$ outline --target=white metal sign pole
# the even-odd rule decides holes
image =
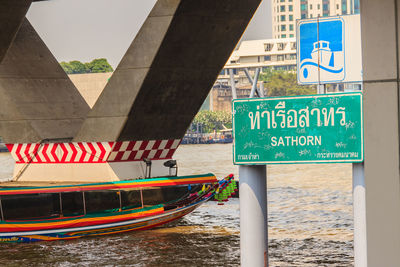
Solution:
[[[364,163],[353,163],[353,207],[354,229],[354,267],[367,267],[367,253],[366,218],[366,203],[365,186],[364,167]]]
[[[240,237],[241,259],[241,266],[245,267],[262,266],[268,266],[268,231],[267,214],[266,169],[266,165],[256,165],[252,166],[242,165],[239,168],[240,218]]]
[[[245,267],[268,266],[268,226],[267,203],[267,169],[266,165],[239,165],[239,186],[240,218],[240,239],[241,261],[241,266]],[[257,85],[258,74],[256,75],[253,82]]]
[[[364,168],[364,162],[360,163],[352,163],[352,174],[353,184],[352,188],[353,192],[353,218],[354,230],[353,235],[354,257],[354,267],[367,267],[367,236],[366,227],[366,200]]]

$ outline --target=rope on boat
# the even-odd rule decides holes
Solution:
[[[36,143],[36,145],[38,144],[40,145],[36,148],[34,150],[30,155],[29,153],[30,160],[27,162],[25,164],[18,173],[14,176],[11,178],[15,181],[19,181],[18,180],[25,171],[30,164],[37,156],[42,146],[47,143],[55,141],[62,142],[70,142],[73,138],[71,137],[67,137],[69,138],[57,138],[51,139],[47,138],[43,139]],[[21,157],[24,159],[25,159],[29,156],[27,155]]]
[[[33,151],[32,155],[30,155],[30,160],[24,164],[24,165],[17,174],[13,177],[12,176],[12,180],[17,181],[25,171],[33,160],[35,159],[37,155],[40,150],[40,149],[47,140],[48,139],[43,139],[36,143],[40,145]],[[21,158],[27,158],[27,156],[25,156]]]

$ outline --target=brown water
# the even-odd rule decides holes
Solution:
[[[77,240],[44,243],[0,245],[0,265],[15,266],[25,265],[42,266],[171,266],[240,266],[239,225],[239,201],[235,199],[223,206],[219,206],[214,202],[209,202],[174,224],[152,230]],[[278,165],[268,167],[268,184],[269,244],[270,266],[353,266],[352,227],[351,164],[320,165]],[[176,153],[180,175],[213,172],[220,178],[232,172],[237,177],[238,170],[232,163],[232,146],[228,144],[216,145],[191,145],[181,146]],[[11,177],[13,162],[9,155],[2,153],[0,157],[0,179]]]

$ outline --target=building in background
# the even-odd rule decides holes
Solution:
[[[359,14],[359,0],[271,0],[271,24],[267,23],[266,26],[272,25],[272,39],[254,40],[246,40],[241,42],[233,52],[217,79],[208,97],[202,107],[202,109],[218,111],[218,110],[231,111],[232,92],[231,81],[235,83],[236,94],[238,98],[249,97],[252,88],[252,84],[251,80],[254,75],[257,68],[260,68],[262,73],[268,70],[296,71],[296,20],[308,18],[312,18],[355,14]],[[342,92],[348,90],[360,89],[361,84],[333,84],[327,85],[326,90],[330,92]],[[258,88],[263,88],[264,84],[259,81]],[[232,72],[233,80],[231,76],[230,72]]]
[[[252,85],[246,73],[246,70],[250,76],[254,78],[255,68],[261,68],[262,73],[268,69],[275,70],[296,71],[296,42],[295,38],[289,38],[285,39],[268,39],[260,40],[242,41],[232,54],[221,72],[203,105],[201,110],[224,111],[231,112],[232,91],[230,81],[230,71],[232,71],[238,98],[248,97],[251,91]],[[260,80],[259,87],[263,86]]]
[[[272,68],[276,70],[289,70],[296,71],[296,38],[288,38],[286,39],[269,39],[261,40],[243,41],[232,53],[220,75],[221,78],[228,74],[226,70],[230,69],[253,68],[259,67],[266,68]]]
[[[296,36],[296,20],[300,19],[333,16],[351,14],[359,14],[359,0],[271,0],[272,22],[272,38],[292,38]]]

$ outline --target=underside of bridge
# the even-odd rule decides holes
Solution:
[[[46,46],[25,17],[31,1],[21,0],[8,0],[0,2],[0,92],[2,96],[0,100],[0,135],[6,143],[37,143],[49,138],[50,142],[70,141],[89,142],[147,140],[169,140],[182,138],[187,128],[206,97],[216,78],[245,29],[261,0],[205,0],[201,1],[181,0],[158,0],[148,17],[94,106],[91,110]]]
[[[13,179],[21,181],[109,181],[146,177],[147,162],[151,161],[152,177],[169,175],[170,170],[164,163],[172,157],[186,131],[232,51],[239,40],[256,10],[262,0],[204,0],[200,1],[184,0],[158,0],[92,109],[87,104],[25,16],[31,2],[26,0],[0,0],[0,134],[16,162]]]

